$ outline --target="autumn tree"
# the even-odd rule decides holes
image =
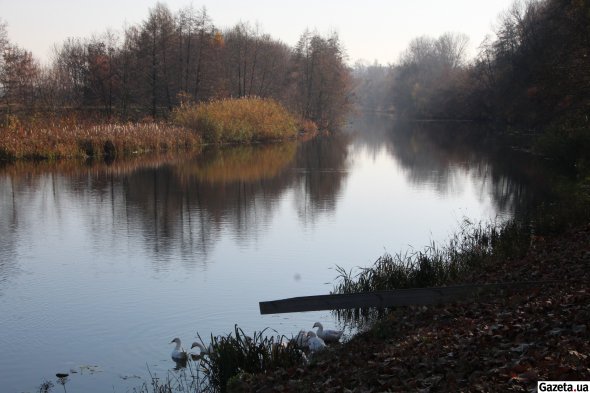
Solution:
[[[395,68],[392,66],[385,66],[380,64],[376,61],[370,65],[364,64],[358,60],[353,69],[354,85],[353,92],[354,100],[356,104],[365,110],[378,111],[392,111],[392,102],[391,93],[392,95],[393,82],[395,78]]]
[[[228,86],[228,95],[236,97],[253,96],[270,97],[280,100],[284,100],[285,87],[287,86],[291,55],[291,49],[281,42],[273,39],[270,35],[262,33],[258,27],[253,27],[245,23],[240,23],[224,33],[224,48],[223,55],[226,79]]]
[[[322,128],[328,128],[337,126],[349,105],[351,81],[349,68],[344,64],[345,56],[344,51],[337,35],[333,34],[326,38],[306,30],[299,40],[295,48],[292,63],[293,70],[291,75],[294,81],[295,89],[292,99],[292,104],[302,117],[312,119]]]
[[[32,53],[21,48],[15,45],[8,45],[4,48],[3,55],[3,69],[0,78],[0,85],[2,86],[4,102],[9,111],[14,106],[30,110],[35,107],[36,90],[36,86],[40,73],[40,67],[37,61],[33,58]]]
[[[447,117],[449,110],[456,109],[456,104],[449,101],[456,98],[448,93],[457,86],[457,82],[461,76],[463,66],[465,61],[468,38],[464,34],[452,33],[446,33],[437,38],[424,36],[413,39],[406,50],[402,55],[396,71],[396,77],[393,88],[393,104],[397,112],[406,116],[419,117]]]
[[[4,64],[2,55],[9,42],[8,40],[7,29],[6,23],[0,19],[0,73],[3,69],[3,64]]]
[[[252,89],[253,77],[256,71],[258,57],[259,55],[259,32],[246,23],[240,23],[224,33],[225,45],[225,55],[226,75],[228,82],[230,95],[236,97],[246,97]]]
[[[62,45],[54,47],[54,53],[53,66],[55,70],[54,77],[58,79],[58,84],[60,89],[59,94],[63,106],[81,107],[84,103],[84,92],[88,75],[87,54],[87,49],[83,40],[79,38],[68,38]]]
[[[88,68],[85,92],[85,103],[92,105],[99,105],[103,107],[108,115],[112,114],[120,83],[119,57],[117,41],[118,37],[112,32],[108,32],[101,37],[94,37],[87,45],[87,68]]]
[[[173,70],[175,72],[173,65],[175,43],[176,39],[174,17],[168,8],[161,3],[157,3],[150,11],[148,18],[142,25],[137,34],[129,37],[136,40],[133,44],[137,58],[137,70],[140,74],[135,76],[141,80],[138,85],[141,102],[153,117],[156,117],[162,105],[171,110],[175,103]]]
[[[590,6],[584,2],[560,0],[544,0],[542,1],[517,1],[500,16],[496,33],[497,39],[486,43],[482,48],[478,65],[480,74],[486,73],[489,77],[483,81],[488,82],[493,79],[493,85],[488,83],[489,100],[493,103],[492,113],[493,117],[501,117],[510,122],[524,123],[533,126],[545,123],[553,118],[569,112],[583,112],[589,96],[588,92],[590,84],[587,77],[590,71],[590,30],[587,16],[590,11]]]
[[[51,65],[42,69],[27,52],[8,43],[5,24],[0,23],[0,96],[6,104],[33,105],[36,99],[46,107],[56,109],[100,111],[105,114],[137,119],[147,115],[154,117],[165,116],[183,100],[198,102],[214,98],[258,96],[276,99],[304,117],[313,119],[323,128],[337,125],[349,104],[351,86],[350,71],[345,64],[345,54],[337,35],[323,37],[316,33],[305,32],[295,49],[263,32],[257,27],[243,22],[223,31],[215,27],[205,8],[197,9],[190,6],[173,13],[163,3],[156,3],[142,23],[125,27],[121,36],[111,32],[89,38],[69,38],[55,47]]]
[[[206,100],[216,95],[218,90],[222,89],[220,81],[222,74],[219,69],[220,53],[224,47],[225,41],[222,35],[213,24],[205,7],[197,11],[191,6],[180,10],[176,16],[179,48],[178,53],[178,59],[180,66],[179,79],[179,91],[191,96],[195,102]]]

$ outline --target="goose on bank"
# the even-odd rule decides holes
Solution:
[[[331,330],[327,329],[325,330],[324,331],[323,326],[320,322],[316,322],[313,326],[313,328],[318,328],[317,332],[317,336],[325,341],[326,343],[337,342],[339,341],[343,334],[343,331]]]
[[[304,330],[300,330],[298,334],[290,340],[297,348],[307,348],[308,346],[308,342],[309,338],[307,332]]]
[[[307,334],[308,338],[308,345],[309,349],[311,352],[315,352],[323,350],[327,347],[325,342],[324,341],[324,340],[317,336],[315,332],[311,331],[310,330]]]

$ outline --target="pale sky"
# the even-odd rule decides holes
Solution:
[[[205,6],[215,25],[220,28],[229,27],[241,21],[259,24],[263,32],[290,45],[294,45],[305,28],[325,34],[333,31],[337,32],[347,52],[350,65],[361,59],[371,63],[375,60],[383,64],[396,62],[411,39],[421,35],[437,36],[448,31],[466,33],[470,38],[470,51],[472,56],[486,34],[491,34],[499,14],[512,4],[513,0],[345,0],[336,1],[302,0],[297,1],[247,0],[243,1],[231,0],[168,0],[163,2],[174,12],[191,4],[197,9]],[[89,37],[93,34],[100,34],[109,29],[120,32],[125,24],[132,25],[139,23],[147,18],[149,8],[155,5],[156,1],[124,0],[0,0],[0,18],[8,24],[8,36],[11,41],[32,52],[35,57],[45,63],[50,58],[54,44],[63,42],[67,37]]]

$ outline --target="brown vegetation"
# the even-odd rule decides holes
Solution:
[[[201,139],[197,134],[187,129],[162,123],[151,122],[90,124],[78,121],[75,117],[46,121],[34,119],[23,123],[15,117],[10,117],[7,126],[0,128],[0,158],[9,160],[18,159],[45,159],[98,157],[111,158],[118,156],[138,153],[198,149],[201,145]]]
[[[181,126],[196,131],[206,142],[215,143],[239,143],[259,141],[274,141],[296,138],[298,131],[297,120],[279,103],[271,99],[263,99],[255,97],[217,100],[194,105],[183,104],[173,112],[173,118],[175,123]]]

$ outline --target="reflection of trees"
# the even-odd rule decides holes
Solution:
[[[486,194],[490,193],[498,211],[519,211],[546,199],[550,188],[550,182],[547,177],[548,169],[532,157],[510,149],[496,140],[492,139],[486,128],[472,123],[450,122],[402,122],[390,116],[368,116],[357,119],[353,127],[361,136],[359,143],[374,151],[386,148],[406,172],[408,180],[415,184],[427,184],[443,195],[459,190],[462,185],[459,180],[462,176],[461,172],[466,173],[473,177],[482,197]]]
[[[313,221],[319,212],[330,212],[335,210],[337,198],[340,193],[343,181],[347,175],[345,164],[348,153],[349,136],[342,134],[337,134],[330,137],[319,137],[307,143],[303,148],[298,150],[297,161],[298,175],[298,181],[296,202],[299,216],[305,221]]]
[[[64,185],[61,178],[53,173],[35,174],[25,171],[18,177],[9,171],[6,171],[7,167],[1,167],[0,172],[0,290],[5,282],[19,270],[18,262],[20,247],[28,245],[31,229],[40,223],[43,218],[43,213],[50,209],[50,206],[56,206],[55,215],[51,218],[59,223],[63,218],[59,213],[63,203],[61,198]]]
[[[15,272],[15,263],[14,256],[16,252],[17,232],[17,225],[18,223],[16,211],[17,207],[14,195],[14,185],[11,178],[6,176],[0,176],[0,290],[4,284]]]
[[[127,205],[134,225],[140,226],[147,244],[160,259],[167,260],[169,256],[178,254],[186,261],[205,260],[215,244],[222,230],[230,230],[238,240],[257,236],[268,224],[279,196],[288,186],[290,181],[288,168],[293,162],[296,146],[290,144],[255,147],[238,147],[210,150],[197,157],[158,167],[137,170],[120,181],[123,188],[124,201],[120,202]]]
[[[297,142],[288,142],[279,144],[260,146],[244,146],[221,149],[216,147],[206,151],[191,162],[186,161],[179,165],[178,171],[184,176],[193,176],[200,180],[213,183],[226,183],[244,181],[250,182],[272,178],[278,175],[293,161],[297,148]]]
[[[50,201],[58,212],[61,198],[84,208],[85,224],[94,235],[96,247],[107,247],[119,237],[142,241],[148,254],[154,256],[158,267],[180,257],[186,264],[205,263],[222,232],[229,231],[232,238],[240,242],[256,239],[268,228],[283,194],[291,188],[304,195],[295,194],[304,199],[305,218],[333,209],[345,173],[342,168],[346,154],[346,144],[341,138],[313,140],[302,144],[293,143],[259,146],[235,147],[209,150],[196,157],[175,158],[155,157],[144,161],[116,162],[111,165],[97,164],[84,165],[66,164],[18,164],[0,169],[0,179],[8,184],[16,178],[29,190],[20,190],[17,195],[27,192],[32,195],[52,194]],[[11,212],[20,207],[22,213],[30,207],[25,202],[15,208],[8,206],[0,212],[2,243],[13,241],[8,228],[16,229],[17,225],[11,225]],[[12,188],[2,185],[1,204],[11,204],[12,198],[8,193]],[[52,185],[40,183],[57,182]],[[4,250],[10,250],[8,243]]]

